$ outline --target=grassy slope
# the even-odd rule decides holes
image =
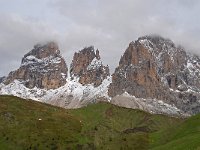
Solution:
[[[182,123],[178,125],[168,129],[165,131],[159,133],[161,135],[166,135],[159,138],[157,137],[158,133],[157,135],[155,133],[152,137],[155,141],[156,139],[159,146],[158,146],[153,149],[157,150],[161,150],[159,149],[166,150],[172,149],[177,150],[184,150],[182,149],[191,150],[196,149],[200,150],[200,115],[196,115],[186,120]]]
[[[79,120],[69,114],[66,110],[37,102],[32,101],[22,100],[18,98],[10,96],[1,96],[0,99],[0,149],[13,149],[17,150],[26,149],[43,149],[41,150],[50,149],[55,149],[59,148],[62,149],[66,149],[69,145],[69,147],[73,147],[78,142],[77,135],[81,130],[81,125]],[[42,119],[41,121],[38,119]]]
[[[118,107],[110,104],[104,103],[100,103],[98,104],[94,104],[84,108],[76,110],[71,110],[71,113],[79,117],[83,124],[82,132],[84,135],[88,135],[86,140],[95,144],[100,149],[134,149],[132,148],[139,149],[149,149],[151,145],[150,135],[155,132],[164,130],[177,124],[182,121],[181,120],[161,115],[153,115],[146,113],[142,111],[123,108]],[[139,131],[136,130],[139,129]]]
[[[137,110],[122,108],[106,103],[93,104],[81,109],[71,110],[67,110],[60,108],[37,102],[24,100],[11,96],[0,96],[0,149],[56,149],[140,149],[138,150],[147,149],[197,149],[200,144],[200,115],[194,116],[187,120],[173,118],[162,115],[153,115]]]

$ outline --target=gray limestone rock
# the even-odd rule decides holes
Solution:
[[[26,87],[31,88],[37,87],[38,88],[51,89],[55,89],[59,87],[64,85],[66,82],[67,72],[68,70],[65,61],[60,54],[60,52],[58,46],[55,42],[49,42],[43,45],[39,44],[35,45],[33,49],[22,58],[22,62],[20,68],[15,71],[10,72],[8,76],[3,83],[8,84],[12,82],[16,79],[22,81]]]
[[[198,56],[187,53],[184,49],[180,47],[175,45],[171,40],[163,38],[159,36],[144,36],[135,41],[130,43],[124,54],[121,58],[119,64],[112,76],[112,82],[109,88],[108,96],[114,97],[128,91],[129,95],[133,95],[138,98],[150,99],[154,99],[161,100],[169,104],[174,105],[178,108],[182,110],[186,113],[195,114],[200,112],[199,106],[200,106],[200,64],[200,59]]]
[[[96,87],[100,85],[104,79],[105,79],[110,75],[108,66],[104,66],[100,58],[99,50],[96,50],[96,53],[93,46],[91,46],[83,49],[77,53],[75,53],[70,67],[70,73],[72,78],[76,77],[79,78],[79,82],[83,85],[89,84],[93,84]]]

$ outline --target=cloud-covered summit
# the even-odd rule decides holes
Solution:
[[[9,71],[18,67],[22,56],[33,47],[35,43],[51,40],[55,40],[59,43],[61,51],[65,56],[68,63],[71,61],[73,53],[88,45],[92,45],[101,50],[102,57],[106,63],[110,65],[112,70],[118,63],[118,61],[123,52],[131,41],[136,40],[138,37],[151,34],[158,34],[166,38],[172,39],[176,44],[181,44],[189,50],[198,54],[200,54],[199,50],[200,46],[199,42],[200,38],[199,30],[200,32],[200,19],[198,16],[200,8],[200,1],[196,0],[168,0],[170,1],[162,0],[108,0],[110,1],[102,0],[46,0],[42,1],[36,0],[35,1],[19,0],[14,1],[8,0],[0,0],[0,53],[0,76],[6,75]]]

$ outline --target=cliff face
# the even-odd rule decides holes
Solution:
[[[157,36],[146,36],[140,38],[136,41],[130,43],[124,54],[121,58],[119,64],[114,73],[112,77],[112,82],[109,88],[108,96],[114,97],[117,95],[123,94],[125,92],[138,98],[148,98],[162,100],[167,103],[175,105],[182,110],[194,113],[199,112],[199,104],[198,100],[200,97],[200,80],[199,82],[200,74],[200,61],[199,57],[187,53],[181,47],[176,47],[174,43],[170,40]]]
[[[3,83],[8,84],[12,82],[16,79],[22,81],[26,87],[31,88],[37,87],[38,88],[51,89],[55,89],[65,84],[66,83],[67,71],[68,70],[65,62],[60,53],[58,46],[55,42],[48,42],[47,44],[41,45],[42,44],[35,45],[33,49],[22,58],[22,60],[20,68],[15,71],[9,73],[8,77],[7,77]]]
[[[109,67],[103,65],[101,59],[100,60],[99,50],[95,50],[97,51],[95,53],[94,47],[91,46],[83,49],[77,53],[75,53],[70,67],[70,73],[72,78],[79,78],[79,83],[81,83],[83,85],[89,84],[93,84],[96,87],[100,85],[104,79],[108,77],[110,75],[109,71]]]

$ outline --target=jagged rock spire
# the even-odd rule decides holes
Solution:
[[[71,64],[70,71],[72,78],[75,77],[79,78],[79,82],[84,85],[87,84],[94,84],[94,86],[97,86],[101,84],[103,80],[109,76],[109,67],[103,65],[101,59],[100,61],[100,57],[99,50],[96,50],[96,54],[93,46],[89,46],[91,47],[87,47],[81,50],[77,53],[75,53]]]

